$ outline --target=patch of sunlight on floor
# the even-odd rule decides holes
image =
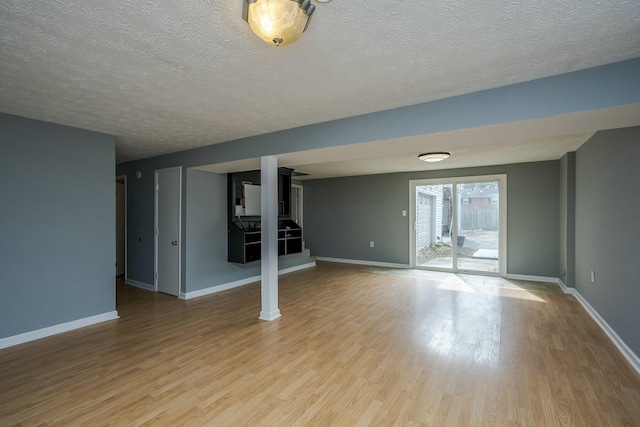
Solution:
[[[564,294],[559,285],[554,283],[532,282],[521,280],[506,279],[501,277],[464,274],[416,269],[406,269],[375,267],[370,267],[363,270],[370,273],[403,276],[428,281],[439,289],[470,293],[477,293],[541,302],[546,301],[538,296],[531,292],[540,292],[554,294]]]

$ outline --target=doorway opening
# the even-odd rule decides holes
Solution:
[[[298,184],[291,184],[291,219],[302,228],[302,232],[304,233],[304,228],[303,223],[303,186]],[[302,240],[302,248],[304,251],[304,235],[303,233]]]
[[[115,273],[116,277],[124,276],[126,279],[126,196],[126,175],[121,175],[116,177],[116,207],[115,211],[116,219],[116,243],[115,266]]]
[[[416,268],[421,268],[457,272],[465,272],[498,275],[506,275],[506,175],[494,175],[457,178],[410,181],[411,209],[410,225],[411,265]]]

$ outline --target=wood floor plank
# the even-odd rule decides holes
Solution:
[[[318,267],[281,276],[279,294],[282,317],[272,322],[259,321],[260,287],[254,284],[187,301],[117,283],[118,320],[0,350],[0,426],[62,425],[95,426],[178,426],[305,425],[462,426],[634,426],[640,419],[640,378],[575,299],[563,294],[488,286],[493,281],[472,276],[437,274],[435,279],[372,273],[357,265],[318,263]]]

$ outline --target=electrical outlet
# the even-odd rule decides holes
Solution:
[[[590,272],[590,277],[591,283],[595,283],[595,272],[596,271],[592,270]]]
[[[369,248],[374,248],[374,241],[370,241],[369,246],[371,247]]]
[[[407,216],[407,210],[403,209],[402,212],[402,216],[405,217]]]

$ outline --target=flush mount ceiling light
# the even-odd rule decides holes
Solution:
[[[290,44],[298,40],[307,27],[310,19],[316,7],[311,4],[311,0],[243,0],[243,19],[247,21],[253,32],[266,43],[278,46]]]
[[[450,157],[451,154],[449,152],[439,151],[437,152],[432,152],[420,154],[418,157],[419,160],[427,162],[439,162],[444,160]]]

